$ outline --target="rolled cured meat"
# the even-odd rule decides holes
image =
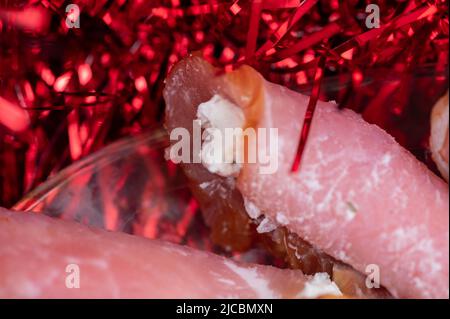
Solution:
[[[232,72],[221,74],[199,56],[192,56],[175,65],[167,79],[164,95],[166,102],[166,126],[170,133],[181,127],[186,128],[194,138],[188,142],[174,141],[169,155],[173,161],[181,147],[179,143],[186,143],[193,150],[188,161],[178,159],[191,182],[194,193],[199,199],[208,222],[213,226],[220,220],[224,226],[215,231],[223,233],[221,239],[228,243],[240,242],[242,250],[255,235],[250,225],[257,223],[257,233],[277,233],[281,229],[284,252],[295,252],[300,269],[309,268],[306,272],[327,271],[332,275],[336,265],[345,264],[361,275],[374,270],[378,273],[381,284],[395,297],[408,298],[448,298],[449,204],[448,185],[435,175],[382,129],[366,122],[357,114],[350,110],[339,110],[334,103],[319,101],[299,171],[291,172],[292,166],[309,97],[267,81],[256,71],[247,65]],[[211,161],[211,133],[203,133],[212,127],[223,133],[227,126],[244,129],[277,128],[277,143],[273,167],[259,161],[251,162],[248,155],[253,149],[249,141],[256,140],[257,149],[271,150],[272,145],[269,138],[263,140],[247,135],[234,135],[237,139],[245,137],[248,143],[244,143],[245,161],[237,161],[236,148],[224,143],[222,149],[223,161]],[[202,132],[201,149],[195,150],[195,120],[200,120]],[[225,154],[230,154],[231,161],[226,160]]]
[[[448,182],[449,176],[449,93],[448,91],[444,96],[440,98],[433,108],[431,118],[430,149],[432,153],[432,157],[444,179]]]
[[[122,233],[115,233],[89,227],[73,222],[54,219],[40,214],[14,212],[0,209],[0,298],[314,298],[324,296],[342,296],[341,292],[325,273],[309,277],[296,270],[281,270],[273,267],[241,263],[212,254],[165,242],[147,239]]]

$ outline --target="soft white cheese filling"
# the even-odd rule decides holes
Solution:
[[[223,176],[233,176],[238,174],[241,168],[242,163],[237,163],[236,141],[242,137],[242,129],[245,123],[245,117],[241,108],[230,101],[219,95],[215,94],[211,99],[203,103],[199,104],[197,112],[197,119],[201,120],[201,125],[204,130],[202,136],[201,159],[202,164],[211,172]]]
[[[328,273],[316,273],[310,280],[306,282],[303,290],[299,295],[300,298],[315,298],[326,295],[342,296],[341,292],[337,285],[332,281],[330,279]]]

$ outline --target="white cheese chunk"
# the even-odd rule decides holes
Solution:
[[[315,298],[326,295],[342,296],[342,293],[334,282],[330,280],[328,273],[316,273],[310,280],[306,282],[303,291],[299,295],[300,298],[311,298],[309,299]]]
[[[236,163],[236,151],[235,144],[237,139],[241,138],[242,130],[238,131],[234,130],[238,127],[242,129],[245,123],[245,117],[241,108],[230,101],[217,94],[206,102],[199,104],[197,112],[197,119],[201,120],[202,126],[205,130],[202,137],[201,162],[211,172],[223,176],[234,176],[238,174],[241,168],[241,163]],[[224,135],[229,133],[233,129],[233,136],[229,138]]]

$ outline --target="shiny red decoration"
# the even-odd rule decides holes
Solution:
[[[428,118],[431,106],[448,87],[448,5],[446,0],[423,1],[413,0],[392,1],[318,0],[244,0],[110,1],[74,1],[80,8],[80,28],[69,28],[67,24],[66,2],[61,0],[31,0],[27,1],[0,1],[0,206],[11,206],[28,191],[62,168],[121,137],[140,133],[162,122],[164,103],[161,94],[165,78],[172,65],[191,52],[200,50],[208,60],[228,71],[243,63],[250,63],[269,80],[312,95],[309,111],[314,111],[315,98],[334,100],[342,107],[348,107],[362,113],[367,120],[384,128],[420,159],[433,167],[428,159],[427,138],[429,129]],[[370,2],[380,7],[380,28],[368,29],[366,7]],[[293,162],[300,163],[302,149],[307,146],[307,132],[303,129],[299,155]],[[318,72],[322,78],[317,85]],[[72,11],[69,18],[77,17]],[[313,116],[308,124],[314,125]]]

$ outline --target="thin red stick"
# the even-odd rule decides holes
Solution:
[[[296,172],[300,167],[302,155],[306,144],[315,110],[317,102],[319,97],[321,81],[323,77],[324,69],[326,60],[326,56],[322,55],[319,59],[316,70],[313,85],[311,94],[306,111],[302,127],[300,139],[295,159],[291,169],[292,172]]]
[[[259,23],[264,0],[253,0],[252,4],[250,20],[248,36],[247,35],[246,56],[247,58],[251,57],[254,53],[256,49],[257,39],[258,35]]]

